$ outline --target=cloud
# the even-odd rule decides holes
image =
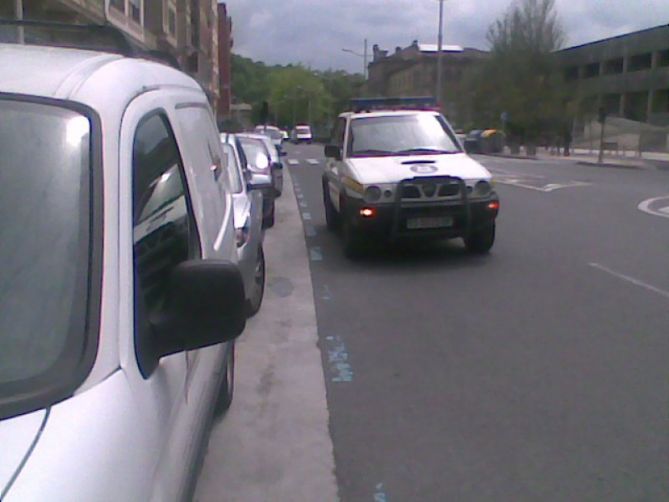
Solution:
[[[353,72],[362,70],[362,58],[342,51],[344,47],[362,54],[364,38],[368,38],[370,55],[373,43],[392,51],[397,46],[405,47],[415,39],[427,43],[436,43],[438,24],[438,3],[434,0],[281,0],[228,0],[227,4],[233,20],[234,52],[270,64],[301,63],[317,69],[345,69]],[[558,11],[565,29],[568,45],[574,45],[659,25],[661,20],[669,20],[669,3],[665,0],[579,0],[556,0]],[[509,0],[445,0],[444,43],[487,49],[486,34],[489,25],[509,7]]]

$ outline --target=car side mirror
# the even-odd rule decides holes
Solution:
[[[201,348],[233,340],[243,332],[246,323],[245,294],[242,277],[238,265],[224,260],[190,260],[181,263],[172,271],[166,305],[161,311],[151,316],[149,320],[156,338],[156,349],[158,358],[172,354]]]
[[[247,179],[247,190],[265,190],[273,188],[272,178],[270,174],[259,173],[250,171],[247,171],[246,177]]]
[[[332,158],[339,161],[342,160],[342,151],[340,147],[336,145],[326,145],[324,148],[324,153],[326,158]]]

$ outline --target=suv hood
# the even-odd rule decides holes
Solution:
[[[40,410],[35,412],[0,421],[0,443],[1,447],[0,464],[0,499],[4,497],[5,491],[31,452],[39,438],[47,418],[46,410]]]
[[[455,154],[431,155],[370,157],[346,159],[356,174],[356,180],[363,184],[375,183],[380,184],[397,183],[404,179],[425,176],[455,176],[465,180],[480,179],[491,179],[491,174],[487,169],[464,153]]]

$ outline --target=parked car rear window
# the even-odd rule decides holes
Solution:
[[[74,111],[55,106],[2,99],[0,106],[0,264],[0,404],[37,392],[36,388],[55,385],[54,381],[76,371],[86,347],[85,333],[90,251],[90,209],[88,205],[91,161],[91,124],[88,118]]]

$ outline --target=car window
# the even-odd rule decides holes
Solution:
[[[270,157],[265,144],[261,140],[257,140],[250,138],[241,138],[240,141],[242,145],[243,150],[246,157],[249,161],[251,165],[255,165],[255,158],[260,154]]]
[[[344,143],[345,132],[346,124],[346,119],[340,116],[337,120],[332,136],[332,144],[339,146],[339,147],[343,147]]]
[[[174,267],[185,260],[200,256],[199,242],[192,212],[181,159],[175,139],[166,117],[160,114],[155,114],[142,121],[136,131],[133,147],[133,242],[135,287],[136,339],[138,347],[143,347],[151,333],[149,318],[159,312],[166,302],[169,277]]]
[[[81,114],[61,107],[2,99],[0,103],[0,259],[2,266],[0,270],[0,416],[2,405],[52,386],[64,379],[71,379],[86,347],[85,337],[87,298],[91,293],[87,285],[90,281],[91,235],[91,214],[89,189],[91,182],[91,121]]]
[[[242,181],[240,175],[240,168],[232,146],[226,143],[222,145],[226,163],[228,167],[229,179],[230,186],[232,193],[241,193],[243,189]]]

